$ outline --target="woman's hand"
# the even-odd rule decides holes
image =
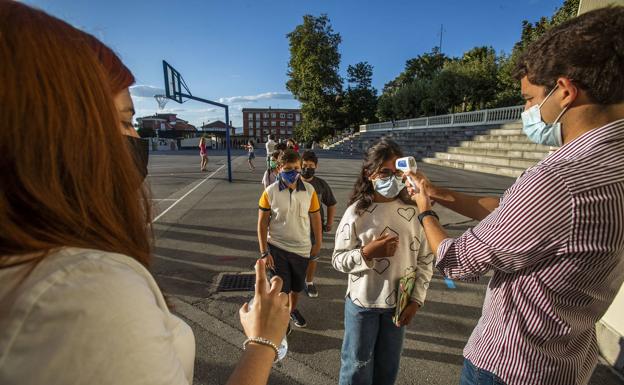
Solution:
[[[398,323],[395,325],[398,327],[406,326],[410,324],[417,311],[419,310],[420,306],[417,302],[411,301],[401,314]]]
[[[273,277],[269,285],[266,274],[266,266],[264,260],[258,260],[255,266],[256,272],[255,296],[251,308],[247,302],[240,309],[239,314],[242,326],[247,337],[260,337],[268,339],[279,346],[286,332],[288,323],[290,319],[290,311],[288,295],[281,292],[283,281],[277,276]]]

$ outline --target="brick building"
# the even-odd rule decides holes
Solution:
[[[301,124],[302,116],[300,109],[274,109],[270,108],[245,108],[242,110],[243,118],[243,136],[252,138],[257,142],[266,142],[268,134],[273,134],[276,139],[283,139],[292,137],[295,127]]]
[[[188,121],[178,118],[176,114],[168,113],[161,113],[150,116],[142,117],[136,119],[138,126],[139,133],[144,136],[150,137],[155,136],[171,138],[185,138],[194,137],[197,130],[195,126],[191,125]]]

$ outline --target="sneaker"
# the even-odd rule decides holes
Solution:
[[[296,326],[300,328],[305,328],[307,325],[306,321],[297,309],[296,309],[291,312],[290,317],[292,321],[293,319],[295,326]]]
[[[305,290],[308,297],[314,298],[318,297],[318,292],[314,284],[315,283],[306,283],[305,286]]]

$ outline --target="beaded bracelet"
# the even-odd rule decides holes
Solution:
[[[249,337],[244,341],[243,346],[243,350],[246,350],[248,344],[253,342],[258,344],[263,345],[270,347],[274,350],[275,354],[275,358],[274,363],[278,362],[278,347],[271,341],[267,339],[260,337]]]

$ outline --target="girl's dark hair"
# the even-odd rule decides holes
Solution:
[[[372,205],[374,197],[374,190],[372,182],[367,178],[380,169],[383,163],[395,157],[403,157],[403,153],[399,145],[395,142],[389,139],[382,139],[367,150],[364,160],[361,172],[354,186],[348,205],[356,204],[356,215],[362,215],[366,209]],[[413,205],[414,204],[407,194],[405,189],[400,193],[399,197],[404,203]]]

